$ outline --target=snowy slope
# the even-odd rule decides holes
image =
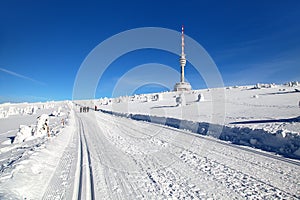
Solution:
[[[241,147],[205,137],[197,137],[187,132],[163,126],[113,116],[99,112],[88,113],[72,113],[70,125],[56,137],[47,143],[43,149],[37,151],[26,161],[21,162],[15,165],[11,177],[2,177],[0,184],[0,194],[5,198],[52,199],[164,199],[170,198],[181,199],[185,198],[242,199],[262,198],[269,199],[299,199],[299,162],[279,157],[274,157],[270,154]],[[71,127],[77,129],[72,131]]]
[[[141,95],[132,97],[123,97],[115,99],[100,99],[94,103],[101,109],[105,111],[111,111],[116,115],[124,116],[129,114],[133,114],[130,118],[155,122],[160,121],[157,123],[190,130],[202,134],[210,134],[205,130],[203,131],[196,127],[206,129],[207,126],[220,126],[218,133],[213,133],[212,136],[239,144],[251,146],[274,152],[291,157],[295,157],[300,158],[300,108],[298,104],[300,100],[299,86],[296,87],[268,85],[268,88],[257,89],[253,86],[235,87],[193,91],[182,93],[171,92],[160,94],[158,99],[156,94]],[[186,104],[178,106],[175,99],[182,95]],[[175,120],[180,119],[179,123],[169,123],[170,120]],[[192,123],[196,128],[190,128]],[[155,117],[162,117],[165,119],[158,119]],[[191,124],[185,127],[185,123]],[[202,96],[199,102],[199,95]],[[138,113],[143,116],[137,116]]]
[[[272,88],[252,89],[245,87],[193,91],[182,96],[181,105],[177,107],[179,94],[172,93],[140,95],[111,99],[91,100],[71,102],[54,102],[31,104],[5,104],[0,106],[4,116],[0,120],[0,165],[0,199],[184,199],[299,199],[300,160],[282,157],[269,152],[242,145],[233,144],[231,139],[227,142],[219,139],[226,136],[240,139],[235,143],[247,142],[259,148],[259,144],[263,145],[261,149],[267,146],[288,144],[298,148],[297,137],[299,133],[298,108],[299,93],[295,92],[295,87],[279,86]],[[36,129],[43,114],[49,116],[50,137],[45,133],[38,135]],[[225,114],[223,133],[218,138],[199,134],[217,129],[221,114]],[[17,143],[13,139],[22,129],[21,124],[33,131],[33,135]],[[212,96],[213,91],[217,94],[223,91],[227,94],[224,103],[227,112],[222,113],[222,108],[214,111],[215,102],[222,103],[221,95]],[[80,113],[80,106],[90,106],[90,112]],[[290,147],[281,151],[288,155],[299,155],[288,151],[294,149]],[[110,114],[93,111],[95,105]],[[246,138],[246,136],[256,133],[257,138]],[[209,129],[210,124],[216,124]],[[245,130],[251,130],[246,135]],[[196,127],[199,132],[193,131]]]
[[[187,106],[176,107],[176,96],[179,96],[179,93],[173,92],[163,93],[160,101],[153,100],[154,94],[140,95],[135,97],[133,101],[131,97],[124,97],[113,99],[101,99],[95,104],[100,108],[119,112],[123,113],[146,114],[171,117],[188,120],[214,123],[211,116],[218,111],[213,111],[212,95],[225,93],[225,99],[217,98],[213,99],[221,104],[225,104],[225,124],[233,126],[244,126],[256,128],[264,128],[275,133],[278,130],[286,130],[292,132],[299,133],[300,128],[298,123],[291,124],[283,122],[285,119],[294,118],[300,116],[300,110],[299,106],[300,96],[300,92],[296,92],[295,89],[300,90],[300,86],[294,87],[280,85],[269,88],[253,89],[254,86],[246,86],[222,88],[199,90],[195,90],[191,92],[184,93]],[[203,100],[197,102],[199,93],[203,95]],[[271,120],[264,124],[264,120]],[[249,123],[257,119],[257,122]],[[236,122],[240,123],[232,125]],[[106,103],[110,101],[113,103]]]
[[[69,122],[70,108],[71,103],[65,102],[48,102],[46,103],[39,103],[31,104],[27,103],[17,104],[2,104],[1,107],[2,112],[7,114],[0,121],[0,170],[1,174],[0,181],[8,180],[14,176],[16,170],[29,170],[22,165],[26,163],[35,175],[37,169],[41,167],[37,164],[36,169],[31,163],[39,163],[39,158],[34,159],[36,153],[45,148],[48,143],[60,133]],[[38,129],[41,124],[41,116],[47,116],[50,130],[51,138],[47,138],[47,131]],[[24,184],[26,181],[33,182],[35,176],[29,173],[30,175],[25,174],[26,175],[18,180]],[[19,186],[18,188],[14,188],[15,183],[11,183],[11,188],[13,189],[22,190],[23,186]],[[46,169],[49,168],[47,159],[42,167]],[[30,157],[34,161],[27,161]],[[61,123],[63,119],[64,124]],[[17,137],[21,135],[23,137]],[[9,184],[5,185],[9,187]],[[0,187],[3,189],[6,187]]]

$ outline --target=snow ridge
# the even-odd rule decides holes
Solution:
[[[253,147],[278,154],[289,158],[300,159],[300,154],[296,153],[300,150],[300,136],[292,133],[285,133],[285,137],[283,137],[281,131],[279,130],[274,134],[262,129],[253,129],[246,127],[231,127],[224,125],[225,126],[204,122],[197,122],[186,120],[178,119],[170,117],[162,117],[147,115],[140,114],[122,113],[100,109],[101,112],[116,116],[129,118],[135,120],[140,121],[144,121],[162,125],[164,125],[179,129],[187,130],[198,134],[212,136],[225,141],[229,141],[235,144],[248,146]],[[217,131],[213,131],[222,129],[221,135],[217,134],[216,135]]]

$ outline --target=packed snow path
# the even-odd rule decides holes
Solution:
[[[51,181],[43,198],[66,198],[71,197],[85,199],[150,199],[185,198],[190,199],[194,198],[233,199],[300,199],[300,168],[298,162],[289,163],[287,159],[277,159],[273,156],[267,157],[268,153],[259,154],[259,151],[242,148],[205,137],[200,137],[175,129],[108,115],[100,112],[76,113],[78,130],[66,151],[71,152],[70,148],[77,146],[77,155],[73,150],[72,156],[62,156],[62,160],[66,163],[63,167],[57,167],[56,174],[63,174],[66,182]],[[71,157],[67,164],[67,157]]]

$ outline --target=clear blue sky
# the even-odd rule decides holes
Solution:
[[[140,1],[68,1],[46,0],[42,1],[34,0],[11,0],[0,2],[0,102],[11,101],[39,101],[71,99],[73,86],[77,71],[84,59],[91,50],[101,42],[113,35],[126,30],[141,27],[162,27],[180,31],[181,24],[185,25],[187,34],[198,42],[206,49],[217,65],[222,75],[225,85],[239,85],[254,84],[258,82],[270,82],[281,83],[294,80],[300,80],[300,0],[274,1],[203,1],[199,0],[189,1]],[[105,90],[97,90],[96,97],[110,96],[112,88],[118,78],[132,67],[142,63],[157,62],[172,66],[179,71],[178,56],[168,55],[162,51],[150,51],[134,52],[122,57],[111,66],[100,83],[105,85]],[[192,67],[187,67],[187,77],[195,89],[205,87],[200,79],[192,76]],[[137,92],[148,92],[160,87],[150,87],[140,88]]]

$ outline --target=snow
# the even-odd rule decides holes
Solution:
[[[15,144],[17,143],[21,143],[26,141],[27,140],[31,139],[31,138],[33,135],[33,129],[29,126],[24,125],[20,125],[20,127],[19,131],[14,139],[13,143]]]
[[[300,199],[300,173],[299,94],[295,89],[299,89],[299,85],[293,83],[285,85],[259,84],[259,89],[254,86],[241,86],[198,90],[182,93],[170,92],[91,100],[37,103],[5,104],[0,105],[0,199]],[[89,112],[79,113],[80,106],[90,106]],[[217,117],[221,118],[225,114],[223,125]],[[222,113],[222,103],[226,108],[226,112]],[[97,112],[93,110],[96,105],[101,111]],[[222,98],[221,92],[225,93],[225,102]]]
[[[298,104],[300,97],[299,93],[294,90],[300,87],[293,83],[293,87],[284,85],[266,84],[257,84],[254,86],[237,86],[233,88],[227,88],[225,91],[226,98],[223,103],[226,108],[225,121],[222,134],[216,134],[216,137],[239,144],[247,145],[278,153],[286,156],[293,157],[298,155],[293,153],[300,147],[300,140],[299,109]],[[149,100],[158,94],[138,95],[131,97],[125,97],[122,99],[132,99],[134,100],[108,105],[102,103],[103,99],[94,102],[99,108],[105,111],[112,111],[114,115],[125,116],[136,119],[155,122],[158,117],[163,117],[160,123],[178,128],[190,130],[193,132],[212,135],[212,133],[207,133],[207,126],[211,127],[213,126],[218,127],[219,123],[214,120],[214,116],[223,116],[216,111],[212,102],[212,95],[224,92],[223,88],[216,88],[214,89],[194,91],[182,93],[171,92],[160,94],[164,100],[158,101],[145,102],[141,99],[147,96]],[[216,102],[222,106],[222,99],[215,99]],[[178,121],[170,123],[169,120]],[[188,123],[186,128],[183,123]],[[276,142],[272,145],[269,141]]]
[[[1,184],[1,192],[4,193],[4,198],[21,198],[19,197],[30,199],[41,199],[45,193],[40,193],[47,188],[47,184],[51,180],[51,176],[57,167],[64,151],[70,140],[72,136],[72,134],[60,134],[57,138],[53,138],[46,143],[38,147],[34,145],[30,147],[36,149],[32,150],[29,150],[30,157],[28,159],[20,161],[17,165],[10,170],[4,170],[6,176],[0,179],[1,182],[5,181],[5,184]],[[68,131],[71,133],[74,131],[74,127],[70,127],[62,132]]]

